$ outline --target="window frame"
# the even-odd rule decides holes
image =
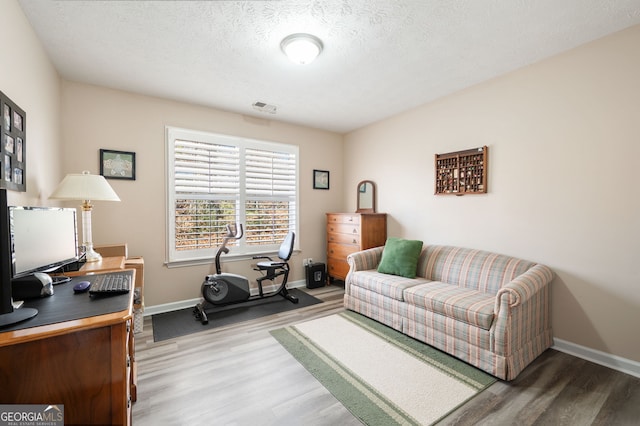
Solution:
[[[265,151],[282,152],[293,154],[295,159],[295,212],[293,216],[294,224],[288,228],[299,235],[300,193],[300,175],[299,170],[300,164],[299,147],[295,145],[188,129],[170,126],[165,126],[166,186],[166,242],[166,266],[172,267],[213,262],[217,247],[194,250],[176,250],[176,199],[180,199],[175,189],[175,140],[195,140],[206,143],[238,146],[240,151],[240,162],[239,166],[240,180],[240,190],[236,215],[236,222],[245,224],[245,210],[247,197],[245,181],[246,173],[245,169],[246,161],[244,155],[247,148]],[[263,255],[277,252],[280,243],[260,246],[245,244],[245,237],[237,241],[229,241],[230,252],[224,255],[225,259],[234,260],[249,259],[256,255]],[[294,250],[298,250],[300,238],[296,238]]]

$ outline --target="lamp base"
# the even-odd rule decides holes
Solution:
[[[92,246],[88,246],[85,253],[86,257],[86,262],[97,262],[102,260],[102,256],[99,253],[95,252]]]

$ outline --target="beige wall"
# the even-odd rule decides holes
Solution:
[[[50,62],[34,32],[16,1],[2,1],[2,11],[0,15],[0,27],[5,35],[0,62],[0,90],[26,112],[26,132],[25,151],[27,162],[26,180],[27,192],[8,191],[9,204],[20,205],[46,205],[51,204],[47,199],[63,175],[61,164],[60,114],[59,110],[60,98],[60,80],[56,71]]]
[[[320,260],[325,258],[325,235],[324,212],[339,209],[343,198],[342,186],[342,136],[334,133],[274,122],[192,105],[65,81],[63,82],[62,123],[64,146],[64,171],[70,172],[90,171],[95,174],[99,173],[99,149],[103,148],[136,152],[136,181],[108,180],[123,202],[96,202],[92,215],[94,244],[128,242],[130,255],[142,255],[145,259],[145,304],[149,306],[197,298],[205,275],[213,272],[212,265],[194,266],[168,269],[164,264],[166,257],[166,195],[165,126],[174,126],[298,145],[300,150],[300,232],[297,237],[302,251],[293,257],[291,281],[304,279],[302,259],[309,257]],[[331,170],[331,190],[312,190],[312,172],[313,168]],[[223,268],[227,272],[239,273],[255,280],[260,275],[251,269],[251,261],[225,262]]]
[[[390,214],[389,235],[421,238],[428,243],[456,244],[501,252],[545,263],[559,274],[553,284],[553,325],[558,338],[640,362],[640,343],[633,331],[640,322],[640,269],[634,266],[640,252],[640,211],[636,167],[640,153],[637,128],[640,121],[640,58],[636,52],[640,41],[639,26],[344,136],[345,148],[338,134],[248,118],[235,114],[69,82],[62,84],[16,1],[4,1],[0,18],[0,28],[13,35],[0,56],[0,89],[27,112],[28,193],[8,193],[12,204],[50,204],[47,198],[65,173],[86,169],[98,173],[98,150],[103,147],[137,152],[137,181],[110,181],[122,199],[121,203],[97,203],[94,215],[94,242],[103,243],[129,242],[131,253],[145,256],[147,276],[147,306],[198,297],[201,279],[211,266],[165,269],[165,216],[164,125],[172,125],[301,145],[301,254],[294,259],[294,280],[302,279],[301,257],[324,259],[324,212],[355,209],[356,182],[372,178],[378,184],[379,210]],[[433,197],[433,154],[485,145],[490,147],[489,194],[483,196]],[[331,170],[331,191],[311,191],[311,172],[315,168]],[[224,264],[229,271],[252,276],[247,261]]]
[[[346,205],[355,205],[356,182],[368,177],[378,184],[379,210],[390,214],[388,235],[422,239],[427,243],[459,245],[500,252],[544,263],[558,274],[552,285],[552,308],[554,333],[556,338],[640,362],[640,340],[635,329],[640,323],[640,269],[637,264],[640,253],[639,127],[640,119],[640,26],[638,26],[346,135],[345,158],[350,159],[345,169]],[[489,146],[489,194],[478,196],[434,196],[434,154],[482,146]]]

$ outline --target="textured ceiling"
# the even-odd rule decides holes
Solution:
[[[448,0],[240,1],[66,1],[18,0],[58,71],[66,79],[209,106],[234,112],[340,132],[347,132],[633,25],[640,24],[640,0]],[[278,45],[284,37],[294,32],[308,32],[320,37],[325,49],[315,62],[307,66],[296,65],[283,56]],[[256,100],[277,106],[275,115],[258,112],[251,106]]]

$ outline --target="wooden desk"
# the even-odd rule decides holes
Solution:
[[[132,324],[133,290],[125,295],[98,298],[90,297],[88,293],[73,294],[73,286],[79,281],[96,279],[92,275],[73,278],[70,282],[55,286],[53,296],[40,299],[32,299],[25,302],[25,307],[35,307],[39,312],[36,317],[6,329],[0,335],[0,404],[64,404],[65,424],[98,424],[131,425],[131,392],[134,385],[134,342]],[[132,275],[132,282],[135,277],[135,270],[126,271]]]
[[[85,262],[81,268],[78,271],[66,272],[62,275],[71,276],[77,276],[86,275],[92,273],[112,271],[124,269],[125,267],[126,258],[123,256],[115,256],[111,257],[103,257],[100,261],[94,262]]]

